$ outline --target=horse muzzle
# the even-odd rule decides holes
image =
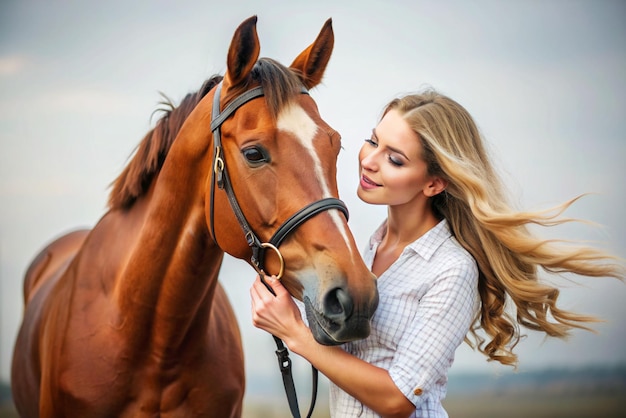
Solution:
[[[324,345],[337,345],[356,340],[367,338],[370,333],[370,321],[378,304],[378,293],[374,292],[370,300],[356,303],[350,293],[342,287],[337,287],[328,291],[319,299],[319,303],[313,302],[304,292],[303,299],[307,319],[311,330],[316,341]]]

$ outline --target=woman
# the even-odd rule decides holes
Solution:
[[[447,417],[440,400],[445,396],[448,370],[453,361],[455,351],[469,332],[479,350],[491,360],[514,366],[517,360],[513,350],[520,338],[519,325],[557,337],[565,337],[573,327],[582,328],[595,319],[556,308],[558,289],[540,282],[539,269],[558,273],[569,272],[586,276],[609,276],[624,278],[624,268],[615,258],[595,249],[560,246],[532,236],[525,227],[530,223],[546,226],[567,222],[557,216],[574,201],[562,205],[557,212],[516,212],[509,207],[475,124],[468,112],[456,102],[433,91],[394,99],[386,108],[380,121],[359,152],[360,178],[358,196],[366,203],[388,205],[388,218],[374,233],[364,253],[364,259],[378,277],[379,306],[372,320],[372,333],[367,339],[333,347],[318,345],[301,318],[299,310],[280,282],[271,277],[267,280],[277,295],[273,297],[257,278],[251,290],[254,325],[282,339],[291,350],[305,358],[331,380],[331,416],[336,417]],[[515,312],[508,313],[504,305],[515,306]]]

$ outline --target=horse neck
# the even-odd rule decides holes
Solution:
[[[223,253],[210,239],[206,225],[203,198],[206,174],[206,156],[196,155],[191,159],[186,148],[175,143],[168,155],[166,162],[151,188],[145,208],[145,215],[136,242],[130,250],[130,255],[116,292],[125,327],[137,341],[152,341],[154,353],[165,357],[177,349],[191,334],[203,339],[205,334],[197,328],[207,328],[209,314]],[[178,138],[176,142],[182,142],[184,138]]]

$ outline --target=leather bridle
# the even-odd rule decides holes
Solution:
[[[246,219],[234,193],[222,152],[221,135],[221,125],[228,118],[240,107],[251,100],[264,95],[262,87],[257,87],[244,92],[231,102],[220,113],[220,97],[222,82],[216,88],[213,100],[211,128],[213,139],[214,147],[210,196],[210,231],[217,245],[217,239],[214,228],[214,185],[226,192],[230,205],[235,216],[244,233],[247,243],[252,248],[251,264],[258,272],[263,282],[270,292],[274,293],[270,286],[265,282],[264,262],[266,249],[270,249],[276,253],[280,262],[280,268],[277,278],[281,278],[284,271],[284,260],[278,248],[285,238],[303,223],[312,217],[324,211],[332,209],[339,209],[348,220],[348,209],[341,200],[334,198],[325,198],[307,205],[295,213],[278,228],[268,242],[262,242],[250,226]],[[296,418],[300,418],[299,408],[291,371],[291,360],[287,349],[279,338],[273,336],[277,346],[278,361],[292,415]],[[311,416],[315,405],[317,390],[317,370],[313,367],[313,393],[307,418]],[[303,87],[300,93],[308,94],[307,90]]]

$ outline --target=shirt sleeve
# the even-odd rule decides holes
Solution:
[[[428,398],[429,392],[436,382],[446,382],[447,372],[453,362],[455,350],[463,341],[473,321],[477,306],[478,296],[477,284],[478,272],[474,259],[467,259],[457,260],[451,265],[443,269],[417,303],[417,310],[412,322],[401,335],[389,374],[396,385],[414,405],[418,406]],[[446,263],[446,259],[438,262]]]

